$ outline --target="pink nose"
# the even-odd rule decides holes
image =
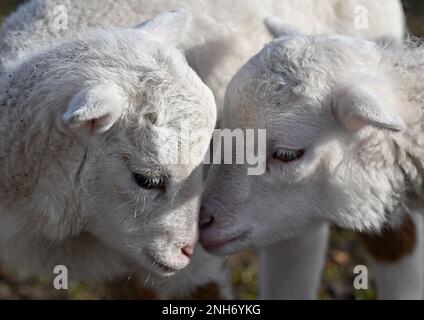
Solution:
[[[192,256],[193,256],[196,244],[194,242],[193,244],[187,245],[181,249],[181,250],[183,254],[184,255],[190,258]]]

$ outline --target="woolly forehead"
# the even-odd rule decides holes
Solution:
[[[180,83],[189,86],[201,87],[204,85],[189,66],[183,54],[177,49],[162,42],[153,35],[138,29],[123,29],[121,30],[97,31],[70,41],[63,42],[56,46],[35,56],[29,57],[24,67],[37,65],[31,72],[36,73],[38,69],[43,71],[43,81],[55,80],[61,87],[65,81],[67,85],[75,85],[105,80],[130,89],[137,83],[137,78],[146,78],[146,72],[150,76]]]
[[[375,42],[368,41],[361,38],[349,37],[338,35],[326,34],[320,35],[301,35],[279,38],[266,45],[259,55],[262,64],[269,68],[273,65],[280,67],[284,67],[292,73],[306,71],[316,66],[323,69],[327,68],[330,73],[333,68],[348,70],[352,67],[359,68],[377,64],[381,58],[379,47]]]
[[[30,60],[28,64],[31,70],[40,81],[34,81],[37,92],[48,90],[49,98],[60,93],[61,97],[74,96],[78,91],[104,83],[119,87],[125,97],[127,107],[122,116],[127,126],[139,127],[145,120],[147,115],[154,120],[155,127],[177,127],[182,121],[189,122],[194,130],[201,128],[211,130],[215,126],[216,107],[213,95],[209,89],[189,66],[184,56],[180,51],[161,42],[152,35],[141,30],[129,29],[103,32],[95,32],[83,38],[63,44]],[[56,99],[48,99],[56,102],[64,98],[57,97]]]
[[[138,136],[149,137],[160,145],[167,142],[165,137],[172,139],[189,134],[192,143],[200,142],[204,140],[208,142],[215,126],[216,116],[216,108],[212,94],[208,96],[207,91],[203,94],[198,91],[193,92],[193,88],[180,85],[173,81],[169,82],[162,79],[155,79],[149,76],[140,80],[140,89],[129,95],[128,100],[128,109],[122,118],[122,122],[126,128],[132,128],[131,132],[133,136]],[[165,141],[160,141],[160,138],[165,138]]]
[[[258,117],[272,114],[271,120],[284,110],[284,115],[290,114],[294,106],[302,106],[309,111],[311,106],[320,106],[325,100],[334,86],[342,82],[357,79],[379,77],[379,69],[375,67],[380,64],[381,52],[375,43],[361,39],[332,35],[300,36],[279,38],[268,44],[241,69],[231,82],[227,93],[226,102],[232,113],[232,122],[240,115],[250,114],[249,119],[239,119],[244,125],[248,121],[258,124]]]
[[[130,154],[138,163],[153,167],[160,166],[166,168],[171,172],[177,171],[172,179],[178,180],[178,173],[183,176],[200,165],[208,149],[215,123],[216,117],[197,109],[193,101],[189,101],[175,97],[168,100],[159,94],[157,99],[151,99],[152,106],[146,105],[146,110],[140,114],[136,112],[129,112],[119,123],[116,132],[120,140],[121,154]]]
[[[260,64],[266,71],[261,74],[267,74],[271,77],[271,81],[281,90],[281,86],[287,86],[294,94],[315,100],[321,100],[335,82],[344,81],[348,78],[359,77],[363,76],[370,77],[370,70],[374,70],[375,66],[379,64],[381,57],[380,51],[375,43],[358,38],[347,37],[336,35],[328,35],[302,36],[277,39],[266,46],[259,55]]]
[[[93,56],[88,68],[92,64],[97,75],[113,79],[128,95],[130,105],[141,108],[146,112],[156,112],[158,125],[186,118],[192,113],[197,117],[196,122],[205,117],[212,118],[216,108],[214,98],[211,92],[191,68],[182,52],[175,48],[165,44],[149,33],[139,30],[130,29],[124,31],[118,30],[114,32],[96,33],[93,41],[87,40],[88,43],[92,43],[93,48],[89,54]],[[204,119],[198,124],[204,126]],[[100,72],[100,68],[105,69]]]
[[[178,82],[189,84],[195,78],[195,74],[189,66],[183,54],[177,49],[162,42],[150,33],[135,29],[126,29],[122,30],[114,30],[95,32],[84,38],[70,44],[70,52],[74,46],[75,53],[69,52],[88,68],[88,73],[92,67],[94,72],[99,73],[99,68],[109,76],[113,78],[121,78],[117,80],[129,80],[129,84],[135,83],[133,77],[146,78],[145,73],[149,73],[150,76],[171,80],[178,80]],[[120,83],[122,86],[126,83]]]

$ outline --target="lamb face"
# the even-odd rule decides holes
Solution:
[[[19,172],[26,172],[26,185],[33,185],[30,198],[4,196],[4,206],[14,212],[31,207],[31,213],[26,211],[27,220],[20,221],[22,229],[30,228],[32,237],[54,243],[88,234],[135,265],[147,267],[163,275],[171,274],[187,265],[198,238],[198,211],[202,181],[201,161],[208,148],[216,117],[216,108],[212,93],[189,67],[182,53],[141,29],[102,32],[59,46],[25,62],[3,79],[5,86],[25,93],[13,98],[14,107],[8,110],[8,123],[24,119],[18,132],[13,130],[7,134],[9,140],[28,141],[29,137],[22,137],[23,130],[35,139],[25,152],[11,155],[6,168],[20,167]],[[181,127],[191,130],[189,161],[177,161],[187,158],[187,149],[180,148]],[[11,176],[13,169],[2,178],[12,182]],[[7,125],[3,121],[2,128],[6,133]],[[93,261],[97,252],[90,252]],[[46,146],[43,156],[38,152]],[[34,214],[40,217],[34,222]],[[32,168],[24,167],[31,162]],[[29,163],[27,157],[33,157]]]
[[[211,170],[201,213],[201,242],[210,251],[223,254],[239,251],[253,245],[264,245],[300,234],[318,222],[329,221],[344,227],[359,229],[378,229],[387,219],[387,211],[395,217],[402,201],[400,196],[404,187],[403,175],[397,163],[396,155],[404,127],[403,119],[399,115],[399,101],[392,82],[380,59],[380,50],[375,44],[363,40],[330,35],[313,36],[294,35],[275,40],[249,61],[233,79],[227,91],[226,103],[225,128],[265,128],[267,133],[266,172],[260,176],[248,176],[246,165],[214,165]]]
[[[86,184],[93,187],[87,194],[102,194],[101,199],[94,198],[88,207],[88,212],[99,212],[90,218],[91,233],[117,249],[126,248],[129,255],[163,269],[177,270],[187,265],[197,240],[197,226],[200,195],[202,188],[202,176],[201,161],[208,148],[208,144],[215,122],[215,108],[213,96],[188,67],[180,54],[173,52],[167,56],[157,53],[149,59],[157,59],[157,64],[150,71],[141,69],[134,72],[132,79],[119,79],[114,83],[135,84],[132,88],[124,88],[121,103],[128,110],[112,132],[97,140],[93,148],[101,151],[87,176],[92,178]],[[188,126],[196,139],[190,139],[190,148],[191,156],[189,161],[184,161],[188,149],[181,148],[180,138],[182,133]],[[79,113],[71,107],[71,114]],[[99,203],[103,203],[105,207],[99,209]],[[110,87],[108,95],[114,90]],[[69,111],[64,115],[67,120]]]

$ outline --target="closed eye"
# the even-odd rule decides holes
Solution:
[[[277,160],[281,161],[285,163],[289,163],[298,160],[302,158],[305,152],[305,150],[297,150],[282,148],[278,148],[274,150],[273,154],[273,158]]]
[[[133,171],[133,176],[135,181],[139,187],[149,190],[154,189],[161,190],[159,191],[165,192],[168,184],[169,184],[169,176],[167,175],[162,175],[152,176],[139,173],[134,173]]]

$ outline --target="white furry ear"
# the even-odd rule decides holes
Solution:
[[[301,31],[290,25],[282,23],[278,18],[272,17],[268,17],[264,19],[264,23],[267,29],[271,35],[275,38],[277,38],[285,36],[292,36],[301,35],[302,33]]]
[[[180,47],[189,28],[191,23],[191,16],[189,12],[185,10],[181,9],[177,9],[156,16],[151,19],[140,24],[135,28],[141,29],[154,35],[158,37],[167,43],[169,43],[177,47]]]
[[[344,127],[350,130],[358,130],[368,125],[395,131],[403,131],[406,127],[402,118],[391,106],[384,97],[378,97],[370,91],[360,87],[354,86],[343,86],[333,90],[331,98],[332,109],[337,121]]]
[[[68,109],[63,116],[63,121],[69,126],[80,129],[91,134],[107,132],[113,125],[121,116],[125,107],[126,101],[120,89],[112,85],[102,85],[104,84],[88,88],[83,90],[72,99],[68,107]]]

